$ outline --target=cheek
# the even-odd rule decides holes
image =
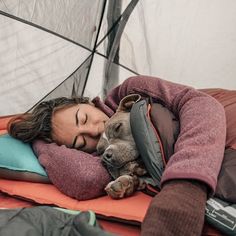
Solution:
[[[53,141],[60,145],[66,145],[67,147],[71,146],[71,142],[70,139],[71,141],[70,137],[69,137],[64,134],[59,132],[55,133],[53,131],[52,137]]]
[[[58,144],[62,145],[66,145],[67,147],[71,147],[73,140],[77,133],[75,129],[74,131],[69,125],[67,126],[62,126],[54,125],[52,131],[52,137],[53,141],[57,143]],[[68,128],[65,128],[66,127]]]
[[[55,142],[62,145],[63,144],[67,146],[71,146],[73,138],[74,132],[73,128],[70,124],[69,122],[64,122],[66,121],[59,119],[55,119],[58,117],[54,117],[56,118],[52,119],[52,137]]]

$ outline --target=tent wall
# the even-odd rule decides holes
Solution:
[[[64,1],[58,0],[53,1],[49,0],[32,1],[24,0],[17,1],[7,0],[2,0],[0,3],[0,74],[1,83],[0,92],[0,105],[1,103],[0,115],[7,115],[25,112],[52,91],[56,90],[56,93],[47,97],[64,96],[71,96],[74,84],[79,84],[80,88],[84,86],[83,82],[86,74],[81,72],[77,73],[81,66],[91,55],[98,32],[98,26],[100,22],[104,0],[91,1],[83,0],[68,0]],[[71,76],[70,81],[62,84],[66,80]],[[61,89],[54,89],[59,86]],[[86,72],[87,67],[84,67]]]
[[[120,63],[125,65],[141,74],[157,76],[175,82],[188,84],[198,88],[215,87],[219,87],[231,89],[236,89],[236,5],[236,0],[202,0],[198,1],[190,0],[174,0],[170,1],[162,0],[145,0],[138,3],[127,24],[121,40],[120,53]]]
[[[198,1],[190,0],[174,0],[170,1],[162,0],[122,0],[113,2],[102,0],[89,1],[85,0],[38,0],[34,1],[22,0],[17,1],[3,0],[0,3],[0,78],[1,82],[0,91],[0,116],[24,112],[28,110],[42,99],[47,99],[58,96],[85,95],[93,97],[98,95],[102,97],[107,89],[120,83],[131,75],[142,74],[156,76],[175,82],[187,84],[198,88],[217,87],[236,89],[236,82],[235,78],[236,70],[236,0],[202,0]],[[108,76],[105,72],[110,59],[111,43],[117,39],[127,6],[135,5],[124,28],[114,60],[111,64],[111,69]]]

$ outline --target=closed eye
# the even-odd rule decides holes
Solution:
[[[118,124],[115,124],[114,130],[117,134],[118,133],[122,125],[122,123],[117,123]]]
[[[78,108],[75,114],[76,127],[77,125],[78,127],[79,121],[79,116],[78,118],[79,109],[80,108]]]
[[[85,136],[82,136],[83,142],[84,143],[77,148],[81,150],[86,147],[87,143],[85,138],[83,137]]]
[[[84,136],[76,136],[72,145],[71,148],[73,148],[81,150],[87,145],[86,138],[85,140]],[[80,141],[81,143],[81,137],[82,139],[82,144],[77,145]]]
[[[84,125],[86,123],[88,119],[88,115],[86,114],[85,113],[85,118],[83,122]]]

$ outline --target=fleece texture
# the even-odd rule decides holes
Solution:
[[[54,143],[49,144],[39,140],[38,140],[33,143],[33,148],[35,152],[38,157],[40,162],[45,168],[50,180],[60,191],[71,197],[75,198],[79,200],[85,200],[95,198],[105,194],[104,188],[111,178],[107,171],[102,164],[100,158],[95,156],[90,155],[77,150],[68,148],[64,145],[60,146]]]
[[[174,83],[154,77],[144,76],[135,76],[127,79],[119,86],[112,90],[105,100],[105,104],[108,110],[112,109],[115,112],[121,99],[129,94],[137,93],[144,97],[152,97],[154,101],[159,102],[169,109],[179,119],[180,125],[180,132],[174,147],[174,153],[170,158],[162,177],[162,185],[168,181],[178,179],[192,179],[200,181],[206,184],[213,194],[216,188],[217,179],[223,159],[226,139],[226,120],[224,108],[217,100],[203,92],[195,89],[191,87]],[[97,106],[105,112],[105,108],[100,106],[98,97],[94,101]]]
[[[160,236],[158,235],[167,236],[175,236],[179,235],[184,236],[200,236],[203,228],[204,220],[205,205],[207,197],[206,190],[206,186],[203,184],[195,181],[177,180],[173,180],[164,185],[162,191],[156,196],[152,200],[145,217],[144,221],[142,225],[142,231],[141,236]]]

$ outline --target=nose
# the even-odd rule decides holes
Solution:
[[[80,125],[79,128],[79,133],[83,135],[87,135],[91,137],[98,137],[96,136],[100,135],[99,130],[99,125],[97,124],[82,124],[84,125]]]
[[[111,149],[107,149],[104,153],[102,157],[103,161],[108,162],[110,162],[113,156],[113,153]]]

